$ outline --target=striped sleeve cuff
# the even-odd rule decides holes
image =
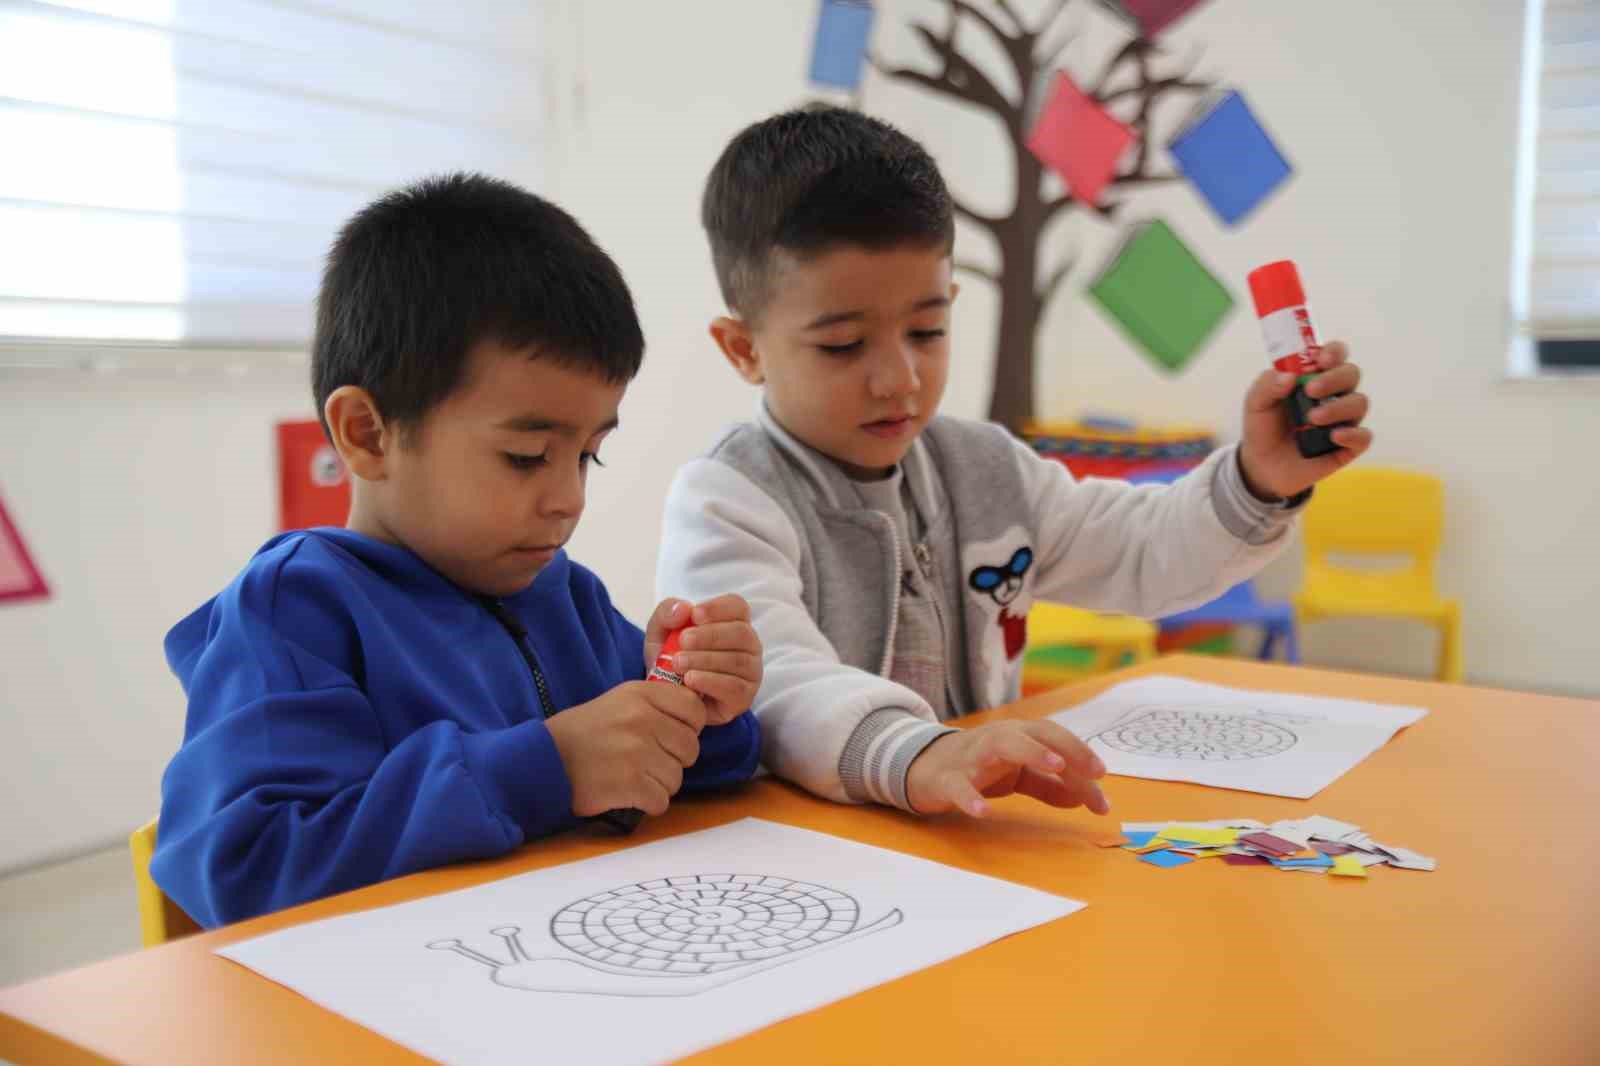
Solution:
[[[1310,493],[1305,493],[1286,501],[1266,502],[1255,497],[1246,486],[1239,464],[1238,448],[1233,446],[1233,454],[1217,464],[1212,482],[1212,502],[1219,521],[1229,533],[1251,545],[1262,545],[1277,539],[1294,520]]]
[[[872,802],[911,810],[906,791],[906,777],[912,762],[933,740],[957,730],[929,722],[901,708],[885,708],[872,712],[863,719],[849,739],[840,758],[839,773],[846,795],[854,802]]]

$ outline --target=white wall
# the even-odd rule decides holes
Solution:
[[[1199,11],[1183,37],[1206,42],[1206,67],[1230,74],[1294,161],[1297,177],[1238,231],[1226,231],[1181,187],[1162,194],[1159,208],[1247,304],[1242,279],[1253,266],[1280,257],[1298,258],[1323,335],[1346,338],[1366,371],[1377,441],[1369,461],[1430,470],[1444,479],[1447,495],[1446,535],[1438,572],[1441,588],[1464,601],[1465,671],[1472,682],[1518,687],[1600,693],[1600,639],[1594,613],[1599,585],[1600,501],[1594,457],[1600,449],[1600,379],[1556,385],[1507,382],[1508,287],[1523,4],[1504,0],[1289,5],[1231,0]],[[1133,357],[1097,311],[1078,299],[1063,303],[1045,331],[1060,355],[1041,380],[1041,394],[1062,411],[1090,402],[1150,414],[1235,420],[1236,393],[1261,362],[1254,315],[1239,307],[1209,351],[1183,377],[1166,378]],[[1313,625],[1305,641],[1312,661],[1411,672],[1431,672],[1434,643],[1425,630],[1411,624],[1352,621]],[[1266,585],[1286,593],[1299,577],[1299,557],[1273,568]]]
[[[212,374],[188,380],[152,374],[0,378],[0,489],[55,594],[49,601],[0,606],[0,755],[0,870],[78,852],[119,838],[158,811],[160,774],[183,732],[182,692],[166,668],[161,639],[172,624],[221,588],[277,525],[273,422],[284,417],[307,417],[312,407],[304,377],[279,371],[235,379]]]
[[[1593,458],[1600,449],[1600,384],[1502,384],[1521,13],[1515,0],[1352,1],[1337,5],[1231,0],[1206,6],[1172,35],[1181,55],[1204,45],[1203,71],[1241,87],[1297,165],[1297,178],[1240,231],[1223,231],[1182,187],[1149,202],[1241,296],[1246,271],[1285,254],[1301,261],[1323,332],[1348,339],[1368,371],[1379,441],[1374,460],[1433,469],[1447,480],[1450,512],[1440,583],[1466,602],[1466,670],[1473,681],[1600,694],[1594,622],[1600,513]],[[310,411],[300,378],[267,374],[240,379],[0,378],[0,491],[23,524],[57,593],[49,604],[0,607],[0,798],[13,815],[0,822],[0,870],[118,839],[157,807],[159,773],[182,734],[182,702],[160,653],[164,630],[226,582],[273,527],[276,508],[271,422]],[[809,2],[569,0],[551,5],[553,170],[546,190],[575,212],[622,264],[638,299],[651,350],[629,398],[573,552],[606,576],[618,604],[637,616],[650,609],[659,511],[672,472],[757,399],[714,354],[704,328],[720,307],[697,217],[700,183],[727,137],[750,120],[809,98],[803,79],[814,5]],[[1264,361],[1249,308],[1239,307],[1209,350],[1181,377],[1151,372],[1081,295],[1081,275],[1046,322],[1040,392],[1044,414],[1067,416],[1090,407],[1237,427],[1238,395]],[[866,107],[929,142],[957,192],[986,208],[1003,210],[1009,156],[989,122],[880,80],[868,85]],[[1312,661],[1426,672],[1432,645],[1403,627],[1325,624],[1308,636]],[[985,409],[994,301],[981,283],[969,280],[955,315],[956,363],[946,410],[972,416]],[[903,23],[940,10],[920,0],[882,2],[883,50],[900,59],[916,55]],[[1098,261],[1110,231],[1072,225],[1055,242]],[[1290,559],[1268,574],[1268,588],[1292,588],[1298,563]],[[1067,58],[1074,67],[1098,55],[1089,37]],[[988,250],[963,230],[961,252],[980,259]],[[1098,25],[1090,0],[1076,0],[1076,21]]]

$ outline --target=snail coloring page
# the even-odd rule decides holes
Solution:
[[[1425,717],[1427,709],[1227,688],[1162,675],[1119,684],[1081,705],[1050,716],[1089,744],[1105,763],[1109,773],[1150,779],[1179,781],[1298,798],[1310,798],[1387,743],[1397,731]]]
[[[490,968],[496,984],[535,991],[630,996],[691,996],[899,924],[904,916],[898,908],[870,921],[862,921],[859,905],[850,895],[809,882],[757,873],[667,876],[590,895],[559,910],[549,922],[550,938],[566,952],[539,958],[529,957],[517,925],[490,930],[505,942],[505,958],[489,958],[452,937],[432,942],[427,947],[453,952]]]
[[[644,1063],[679,1058],[1082,909],[1081,902],[830,835],[747,817],[732,823],[424,899],[310,923],[221,948],[225,956],[404,1046],[442,1062],[487,1064],[537,1061]]]

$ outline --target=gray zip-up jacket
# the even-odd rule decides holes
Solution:
[[[733,591],[747,598],[764,648],[764,679],[753,709],[762,722],[764,764],[773,772],[834,801],[887,803],[908,809],[904,779],[914,757],[947,730],[917,693],[889,679],[905,562],[892,518],[864,507],[836,463],[792,437],[763,409],[754,424],[735,425],[708,453],[680,470],[668,496],[657,578],[658,595],[698,600]],[[932,573],[941,597],[951,712],[965,714],[1018,698],[1028,610],[1035,598],[1154,618],[1204,603],[1257,572],[1287,544],[1295,508],[1260,502],[1244,486],[1234,447],[1223,448],[1175,484],[1134,486],[1101,478],[1075,481],[1062,465],[1041,458],[997,425],[937,417],[915,442],[902,464],[915,508],[926,523]]]

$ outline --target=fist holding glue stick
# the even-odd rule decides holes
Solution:
[[[675,663],[677,654],[681,649],[682,627],[669,632],[645,680],[649,682],[669,683],[681,686],[685,683],[682,674],[676,671]],[[601,818],[620,832],[630,832],[635,829],[646,813],[638,808],[619,808],[605,813]]]
[[[1362,376],[1358,366],[1348,361],[1348,349],[1339,341],[1319,345],[1306,305],[1306,299],[1294,263],[1282,260],[1253,271],[1249,280],[1273,366],[1256,379],[1245,398],[1243,438],[1239,450],[1240,470],[1251,493],[1264,500],[1295,498],[1369,449],[1374,436],[1362,424],[1370,408],[1369,399],[1357,390]]]
[[[727,724],[750,707],[762,678],[761,644],[749,620],[749,606],[741,597],[728,595],[693,605],[677,599],[662,602],[652,616],[644,636],[645,680],[622,684],[593,701],[549,718],[547,726],[565,765],[572,788],[572,811],[581,817],[595,817],[622,833],[634,830],[645,813],[662,814],[683,783],[683,771],[696,763],[700,750],[699,736],[704,727]]]
[[[719,725],[730,721],[751,707],[762,678],[762,645],[750,621],[749,603],[737,595],[725,595],[696,604],[674,599],[661,602],[647,627],[645,638],[645,664],[651,678],[679,683],[700,696],[705,706],[706,725]],[[657,669],[668,676],[658,678]]]

